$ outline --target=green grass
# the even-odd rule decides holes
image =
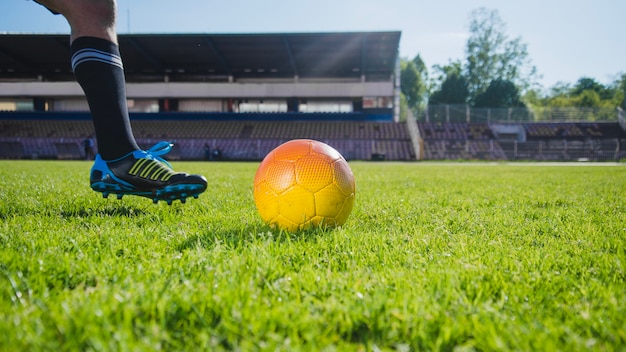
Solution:
[[[251,192],[256,163],[177,163],[176,168],[208,175],[212,186],[198,199],[169,206],[138,197],[104,199],[88,188],[89,162],[0,161],[0,334],[0,350],[313,350],[445,350],[626,350],[626,166],[589,166],[351,163],[357,182],[357,197],[351,217],[342,229],[289,234],[269,230],[257,216]]]

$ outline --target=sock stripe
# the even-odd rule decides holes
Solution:
[[[78,65],[84,62],[92,61],[99,62],[112,65],[117,67],[123,70],[123,65],[122,60],[120,56],[112,53],[99,50],[91,48],[87,48],[76,51],[72,56],[71,62],[73,71],[75,71]]]

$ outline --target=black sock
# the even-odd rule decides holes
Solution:
[[[108,40],[92,37],[79,37],[71,43],[72,66],[74,73],[86,96],[92,116],[98,147],[98,151],[104,160],[111,160],[119,158],[139,148],[133,136],[128,113],[126,98],[125,79],[122,62],[118,46]]]

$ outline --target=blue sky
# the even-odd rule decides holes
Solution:
[[[540,82],[546,89],[559,82],[572,84],[582,77],[591,77],[604,84],[612,83],[621,73],[626,73],[626,1],[618,0],[379,0],[267,0],[263,1],[243,0],[216,1],[212,0],[118,0],[118,33],[253,33],[401,30],[400,56],[412,59],[418,52],[429,67],[463,59],[468,32],[469,16],[472,10],[481,7],[497,10],[506,26],[506,33],[511,38],[521,37],[527,45],[530,58],[542,76]],[[61,16],[53,16],[40,6],[29,0],[1,0],[0,5],[0,32],[23,33],[69,33],[68,25]]]

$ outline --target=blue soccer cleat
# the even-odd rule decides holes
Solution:
[[[125,195],[135,195],[152,199],[155,204],[162,200],[171,205],[174,200],[179,200],[184,204],[188,197],[198,198],[199,194],[205,191],[207,187],[207,181],[205,176],[173,171],[171,165],[160,156],[169,152],[174,144],[167,142],[160,142],[146,151],[140,150],[132,152],[119,159],[105,162],[98,153],[90,174],[91,187],[94,191],[101,192],[106,199],[110,194],[116,194],[119,200]]]

